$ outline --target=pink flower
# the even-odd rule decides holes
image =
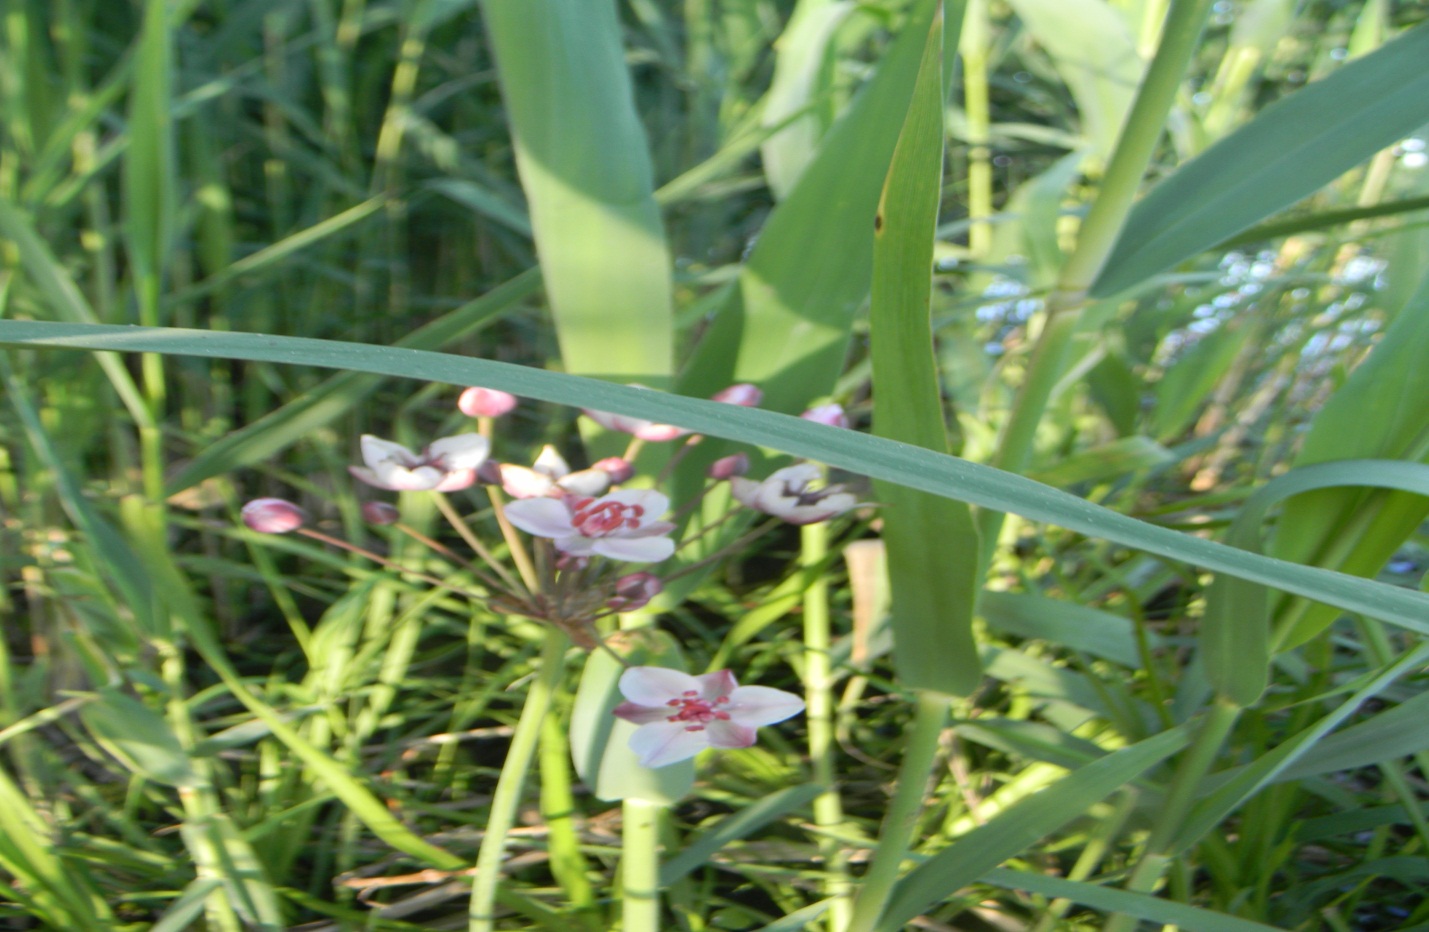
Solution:
[[[851,425],[850,421],[841,405],[834,403],[813,407],[799,416],[813,422],[844,429],[848,429]]]
[[[464,390],[457,401],[457,407],[464,414],[473,418],[487,417],[492,418],[505,415],[515,408],[518,402],[515,396],[503,391],[481,387],[472,387]]]
[[[260,498],[251,501],[244,505],[241,511],[241,519],[246,526],[259,533],[274,534],[288,533],[303,526],[307,519],[307,514],[302,508],[291,502],[276,498]]]
[[[648,442],[664,442],[686,435],[689,431],[672,425],[656,423],[648,420],[607,412],[589,409],[582,409],[585,414],[608,429],[626,433]],[[629,387],[650,390],[645,385],[633,384]]]
[[[763,391],[751,383],[738,383],[720,391],[711,396],[711,400],[740,406],[757,407],[763,399]]]
[[[553,445],[546,445],[531,468],[510,464],[499,464],[500,479],[503,490],[517,500],[542,497],[563,497],[566,493],[590,497],[604,494],[616,480],[599,462],[595,467],[572,473],[569,466]]]
[[[763,481],[756,481],[736,476],[730,479],[732,493],[742,504],[795,525],[811,524],[823,521],[856,507],[859,503],[855,496],[837,484],[812,489],[810,484],[822,481],[822,470],[817,464],[803,463],[779,470]]]
[[[489,441],[475,432],[437,439],[418,454],[399,444],[369,435],[362,435],[361,450],[365,466],[348,468],[354,477],[374,487],[396,491],[412,491],[431,490],[443,492],[467,488],[476,481],[476,471],[486,459],[489,449]]]
[[[621,490],[599,498],[568,496],[562,499],[534,498],[510,503],[506,508],[506,515],[513,525],[535,536],[553,539],[558,550],[572,557],[584,557],[594,554],[617,560],[636,562],[658,562],[672,556],[676,544],[667,536],[676,528],[672,523],[656,519],[669,508],[669,500],[664,494],[651,490]]]
[[[644,607],[663,590],[663,584],[659,578],[648,572],[639,572],[620,577],[615,583],[613,596],[607,600],[607,606],[614,611],[632,611]]]
[[[697,676],[661,667],[642,666],[626,669],[618,684],[627,700],[612,710],[616,716],[639,725],[628,744],[644,767],[657,768],[688,759],[706,748],[745,748],[755,744],[757,728],[782,721],[804,710],[804,701],[794,694],[763,686],[739,686],[728,669]]]

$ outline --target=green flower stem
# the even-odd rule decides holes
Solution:
[[[1130,111],[1096,197],[1079,232],[1076,247],[1063,266],[1057,283],[1047,302],[1045,323],[1032,353],[1027,375],[1001,436],[991,465],[1014,472],[1024,472],[1030,460],[1036,431],[1056,384],[1064,374],[1088,291],[1107,260],[1134,201],[1194,53],[1212,0],[1174,0],[1166,19],[1159,44]],[[979,521],[985,557],[993,552],[1004,516],[997,512],[983,512]]]
[[[596,896],[588,876],[589,864],[580,849],[580,841],[573,818],[576,808],[570,776],[571,760],[565,722],[557,716],[547,715],[543,720],[540,744],[540,799],[542,818],[547,828],[551,871],[565,892],[567,902],[575,912],[574,918],[589,932],[600,932],[601,924],[596,908]],[[567,704],[563,696],[562,707]]]
[[[664,807],[656,803],[628,797],[623,803],[621,876],[622,892],[622,931],[627,932],[660,932],[659,837]]]
[[[972,223],[969,229],[969,249],[975,259],[986,258],[992,244],[993,180],[991,165],[989,88],[988,83],[988,48],[990,44],[987,0],[968,0],[960,42],[964,107],[967,122],[966,139],[969,145],[967,157],[968,213]]]
[[[819,827],[833,831],[823,834],[819,842],[826,874],[824,892],[831,902],[826,913],[828,932],[845,932],[852,918],[852,883],[848,873],[847,847],[834,836],[845,821],[836,778],[833,676],[830,659],[831,631],[827,574],[817,572],[828,553],[828,525],[821,522],[802,526],[800,564],[813,570],[812,581],[804,595],[804,679],[809,751],[814,781],[825,789],[813,802],[814,823]]]
[[[1240,707],[1223,699],[1217,699],[1208,710],[1192,747],[1181,760],[1167,797],[1159,811],[1151,832],[1126,884],[1129,892],[1150,893],[1154,891],[1172,860],[1171,847],[1195,800],[1202,780],[1209,771],[1240,715]],[[1107,932],[1132,932],[1139,920],[1126,914],[1116,914],[1106,925]]]
[[[879,839],[855,902],[849,932],[873,932],[899,877],[903,860],[909,851],[923,805],[925,790],[938,748],[940,736],[949,719],[950,700],[948,696],[930,691],[918,693],[913,724],[900,770],[896,791],[882,827]]]
[[[469,912],[468,932],[494,932],[494,902],[501,878],[506,839],[515,821],[525,781],[535,754],[542,725],[563,672],[563,662],[568,640],[563,631],[553,628],[548,631],[542,650],[537,671],[513,734],[510,746],[491,802],[490,813],[478,855]]]

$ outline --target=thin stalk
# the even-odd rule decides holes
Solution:
[[[1071,355],[1072,343],[1090,287],[1102,269],[1127,218],[1195,50],[1212,0],[1174,0],[1166,18],[1161,40],[1125,122],[1098,193],[1079,232],[1075,248],[1064,265],[1047,303],[1045,323],[1032,353],[1028,373],[1000,437],[991,465],[1014,472],[1024,472],[1030,460],[1036,429]],[[978,516],[986,563],[995,546],[1003,521],[1002,513],[985,511]]]
[[[949,719],[950,699],[945,695],[924,690],[917,695],[914,719],[901,766],[896,791],[884,821],[868,872],[863,876],[848,932],[873,932],[899,877],[903,861],[911,847],[919,816],[923,808],[925,790],[938,749],[940,736]]]
[[[813,802],[814,825],[830,831],[822,832],[819,844],[825,867],[824,892],[830,903],[826,915],[828,932],[845,932],[852,918],[852,883],[848,870],[848,848],[834,836],[845,821],[836,776],[833,674],[830,660],[831,638],[829,588],[826,574],[815,574],[806,590],[803,601],[804,639],[804,679],[809,751],[814,781],[825,789]],[[806,570],[819,567],[827,557],[829,536],[827,522],[802,526],[800,563]]]
[[[582,926],[590,932],[600,932],[601,924],[594,889],[587,875],[589,864],[580,849],[580,840],[574,821],[576,806],[570,775],[571,759],[564,725],[557,716],[547,715],[543,721],[539,754],[541,815],[548,832],[548,849],[552,873],[564,891],[567,902]]]
[[[540,590],[540,577],[522,540],[504,512],[504,499],[495,486],[488,486],[487,491],[497,522],[508,545],[508,550],[521,578],[530,592],[534,593]]]
[[[1172,861],[1171,848],[1177,834],[1196,799],[1202,781],[1210,769],[1240,715],[1240,707],[1218,698],[1207,712],[1193,745],[1181,760],[1167,797],[1158,812],[1150,834],[1126,885],[1128,892],[1149,893],[1154,891]],[[1108,932],[1132,932],[1139,920],[1126,914],[1115,914],[1105,927]]]
[[[491,801],[489,817],[478,854],[468,917],[468,932],[495,932],[494,904],[502,873],[501,869],[507,837],[515,822],[526,778],[536,751],[542,725],[563,672],[563,660],[568,641],[565,633],[553,628],[547,632],[535,678],[531,684]]]
[[[986,257],[992,245],[992,229],[989,219],[993,212],[993,183],[990,145],[990,112],[988,78],[988,57],[989,33],[987,0],[969,0],[966,9],[960,44],[964,106],[966,117],[966,140],[969,146],[967,183],[968,187],[969,249],[975,259]]]
[[[623,801],[621,877],[622,895],[622,932],[660,932],[660,896],[659,875],[660,825],[665,808],[657,803],[631,798]]]

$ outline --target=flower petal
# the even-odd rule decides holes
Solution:
[[[391,460],[375,464],[374,471],[384,488],[403,491],[422,491],[435,489],[446,476],[443,471],[430,466],[418,466],[413,469]]]
[[[682,723],[660,722],[640,726],[630,738],[629,748],[638,755],[641,766],[657,768],[688,759],[710,746],[710,736],[707,730],[690,731]]]
[[[663,561],[673,555],[676,548],[675,542],[668,537],[654,536],[641,537],[637,536],[611,536],[602,538],[582,538],[589,541],[589,551],[612,559],[631,562],[651,563]]]
[[[574,534],[570,511],[563,502],[548,498],[534,498],[510,503],[505,508],[506,515],[513,525],[535,536],[549,538],[563,538]]]
[[[553,445],[546,444],[532,466],[534,470],[553,479],[558,479],[566,475],[571,471],[568,464]]]
[[[729,669],[725,669],[695,676],[700,688],[700,698],[707,700],[712,700],[722,697],[728,697],[738,686],[737,680]]]
[[[459,491],[471,487],[477,481],[477,470],[468,468],[450,470],[444,475],[439,483],[434,487],[434,491],[442,492]]]
[[[687,692],[701,693],[702,683],[695,677],[682,671],[657,666],[635,666],[622,672],[618,685],[622,694],[630,701],[644,706],[663,707],[671,700],[680,697]]]
[[[393,489],[381,480],[373,470],[367,467],[349,466],[348,471],[355,478],[370,486],[381,489],[392,491]]]
[[[535,469],[509,464],[501,464],[499,468],[502,488],[509,495],[517,499],[527,499],[545,497],[556,487],[550,475]]]
[[[467,469],[474,469],[484,462],[490,450],[490,441],[478,433],[465,433],[458,435],[442,438],[432,442],[425,451],[431,460],[437,460],[440,466],[448,470]]]
[[[804,701],[797,695],[773,688],[753,685],[740,687],[729,693],[730,702],[721,708],[730,714],[732,721],[742,725],[757,727],[772,724],[789,718],[801,712],[805,706]]]
[[[613,502],[625,506],[631,506],[643,508],[645,520],[654,520],[669,510],[669,497],[660,492],[652,489],[625,489],[607,494],[599,499],[599,503]]]
[[[723,721],[715,720],[707,725],[707,740],[710,747],[729,749],[751,747],[758,741],[756,728],[733,721]]]
[[[399,444],[371,435],[363,434],[360,439],[360,449],[363,460],[370,467],[376,467],[384,461],[393,460],[410,466],[420,461],[419,457],[409,449]]]
[[[618,705],[612,710],[612,714],[618,718],[640,725],[669,720],[671,709],[667,706],[649,706],[627,701]]]
[[[578,557],[587,557],[598,552],[595,546],[597,539],[589,538],[579,534],[574,534],[564,537],[560,537],[555,540],[555,548],[566,555]]]

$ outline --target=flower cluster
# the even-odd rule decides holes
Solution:
[[[593,650],[603,646],[593,624],[605,615],[642,609],[662,594],[667,579],[690,570],[618,572],[617,563],[660,564],[675,556],[682,546],[676,535],[683,516],[697,512],[692,501],[672,515],[670,498],[656,488],[623,486],[636,477],[635,461],[642,444],[684,441],[666,460],[670,470],[701,438],[678,426],[596,410],[583,412],[598,424],[632,438],[626,452],[575,470],[554,446],[545,445],[530,466],[492,461],[491,422],[515,410],[519,400],[504,392],[475,386],[460,393],[457,410],[476,421],[477,430],[436,439],[418,451],[369,434],[360,437],[360,464],[348,467],[354,479],[383,491],[452,493],[484,486],[515,566],[498,563],[444,496],[437,504],[475,553],[467,568],[483,588],[476,595],[498,611],[530,617],[562,629],[580,646]],[[629,667],[619,683],[626,700],[614,714],[638,725],[630,744],[644,766],[659,767],[687,759],[705,748],[741,748],[754,744],[756,728],[787,719],[804,708],[798,696],[761,686],[739,686],[729,670],[698,676],[656,667]],[[725,481],[738,505],[795,526],[825,521],[859,507],[857,496],[840,485],[827,483],[822,467],[806,462],[778,469],[762,480],[747,478],[751,459],[742,451],[716,460],[705,470],[709,481],[701,496]],[[402,570],[383,556],[308,528],[305,510],[283,499],[261,498],[243,506],[243,524],[260,533],[299,533]],[[387,502],[367,501],[361,508],[367,522],[413,536],[452,559],[463,558],[401,523],[401,509]],[[712,400],[740,406],[758,406],[763,396],[756,386],[741,383],[715,394]],[[850,422],[839,405],[825,405],[806,411],[804,419],[846,429]],[[436,585],[453,588],[447,580],[424,576]]]

